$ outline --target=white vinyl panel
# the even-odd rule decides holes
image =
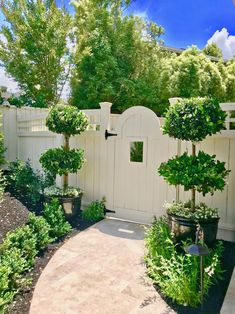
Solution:
[[[229,168],[231,171],[229,175],[228,182],[228,199],[227,218],[226,223],[233,227],[234,231],[235,229],[235,139],[231,139],[230,142],[230,147],[229,164]]]
[[[100,179],[100,147],[101,149],[100,141],[100,137],[96,136],[95,138],[95,135],[93,139],[94,141],[94,152],[93,150],[94,158],[94,184],[93,182],[94,186],[93,190],[94,196],[93,194],[94,199],[101,200],[102,197],[106,195],[101,196],[100,193],[99,185]]]
[[[209,138],[200,143],[197,147],[196,153],[198,153],[200,149],[201,150],[208,154],[213,155],[215,152],[215,141],[214,139],[209,137]],[[209,193],[204,196],[200,193],[196,193],[196,203],[202,202],[208,204],[206,205],[214,207],[213,202],[213,198]]]
[[[223,191],[216,191],[212,198],[213,202],[213,207],[218,208],[220,209],[221,223],[222,223],[226,222],[227,210],[227,204],[228,186],[226,185]],[[229,139],[223,138],[224,139],[219,138],[215,138],[215,150],[214,152],[216,156],[216,159],[220,161],[225,162],[225,167],[228,168],[229,154]]]
[[[176,156],[177,154],[177,149],[178,141],[174,139],[169,138],[168,145],[168,158],[167,160]],[[176,200],[176,187],[168,184],[167,187],[167,197],[166,201],[168,202],[172,202]]]
[[[109,137],[106,143],[106,150],[107,154],[106,155],[106,164],[104,165],[106,169],[106,173],[107,173],[105,180],[105,191],[106,192],[99,196],[101,197],[105,196],[107,204],[106,204],[108,209],[113,210],[114,210],[114,187],[115,181],[114,183],[115,175],[115,159],[116,157],[115,152],[115,148],[116,138]]]
[[[169,140],[168,136],[164,135],[162,135],[161,137],[160,135],[159,143],[157,159],[157,163],[156,168],[158,169],[160,165],[162,162],[166,162],[169,158]],[[170,201],[168,199],[168,185],[162,176],[159,175],[157,171],[158,180],[158,184],[159,190],[158,195],[158,199],[155,199],[157,204],[158,203],[164,205],[166,201]]]
[[[161,215],[165,214],[164,204],[165,200],[163,200],[162,195],[166,195],[165,190],[166,192],[166,183],[162,182],[162,178],[159,176],[158,171],[161,161],[161,155],[163,151],[162,143],[161,140],[161,136],[160,139],[151,141],[150,143],[150,147],[152,148],[149,150],[150,154],[149,158],[153,159],[152,160],[152,169],[149,169],[152,173],[153,178],[152,179],[153,184],[149,187],[149,190],[151,194],[147,197],[151,198],[150,197],[152,193],[151,201],[152,199],[152,214],[157,217],[161,216]],[[153,149],[152,153],[151,150],[152,149]]]

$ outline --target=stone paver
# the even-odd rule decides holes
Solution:
[[[150,281],[145,274],[145,267],[143,264],[142,259],[144,252],[144,245],[143,241],[144,227],[140,225],[117,220],[107,219],[100,222],[72,238],[57,251],[42,273],[36,286],[29,314],[72,314],[76,313],[83,314],[167,314],[174,313],[161,298],[154,289]]]

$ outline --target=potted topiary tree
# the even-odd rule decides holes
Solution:
[[[82,166],[85,160],[84,157],[84,151],[81,149],[70,149],[69,142],[70,137],[81,133],[85,131],[88,125],[88,117],[76,107],[68,105],[60,105],[60,104],[51,108],[46,120],[46,125],[50,131],[60,134],[63,134],[64,140],[64,146],[47,150],[40,158],[40,162],[44,170],[56,176],[57,175],[63,176],[63,181],[62,188],[55,186],[55,185],[45,189],[44,193],[46,198],[50,198],[57,197],[63,206],[65,213],[69,216],[73,216],[77,214],[80,209],[81,204],[82,192],[79,188],[71,187],[68,184],[68,179],[69,173],[76,173]]]
[[[226,113],[222,111],[218,102],[210,98],[192,98],[179,100],[175,105],[170,106],[165,118],[163,129],[163,133],[167,134],[171,137],[178,139],[192,142],[192,154],[185,153],[180,156],[176,156],[161,164],[158,170],[159,174],[171,185],[182,185],[185,191],[191,190],[191,200],[187,202],[180,202],[166,205],[170,226],[175,236],[177,242],[184,240],[189,237],[194,239],[198,223],[204,231],[204,239],[207,244],[211,245],[215,242],[218,226],[219,216],[218,209],[210,208],[203,203],[196,204],[196,191],[202,193],[204,197],[208,193],[212,194],[217,190],[223,190],[226,183],[225,179],[230,171],[225,169],[225,163],[215,159],[215,155],[212,156],[202,151],[196,152],[196,144],[204,139],[209,135],[215,134],[223,129],[226,116]]]

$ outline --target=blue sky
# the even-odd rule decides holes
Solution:
[[[201,49],[208,43],[215,42],[222,51],[225,59],[228,59],[235,55],[235,6],[232,0],[133,0],[127,12],[131,14],[139,15],[147,19],[151,20],[164,27],[165,31],[163,38],[166,45],[178,48],[186,48],[192,45],[196,45]],[[0,69],[0,85],[8,86],[14,90],[16,86],[15,82],[7,78],[3,70],[4,69]],[[69,4],[71,0],[56,0],[58,4],[64,3],[72,13],[74,9]],[[0,26],[3,22],[3,17],[0,12]]]
[[[197,45],[200,49],[206,45],[208,39],[211,38],[216,31],[225,27],[230,35],[235,35],[235,5],[233,4],[233,0],[134,0],[128,10],[129,13],[139,14],[154,21],[165,28],[165,34],[163,37],[166,45],[180,48],[184,48],[193,44]],[[69,7],[69,0],[64,0],[63,2]],[[56,1],[61,5],[61,0]]]

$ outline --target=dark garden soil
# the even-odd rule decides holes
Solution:
[[[0,243],[1,243],[7,232],[15,229],[23,225],[27,222],[28,218],[28,214],[29,212],[27,208],[19,201],[13,197],[11,197],[9,193],[6,193],[4,198],[2,202],[0,204]]]
[[[205,298],[204,302],[203,307],[199,306],[197,308],[193,308],[186,306],[182,306],[175,303],[170,299],[161,294],[160,290],[156,285],[155,288],[161,296],[166,302],[176,313],[181,314],[219,314],[228,288],[233,271],[235,264],[235,243],[228,242],[226,241],[222,241],[224,246],[224,251],[222,255],[222,267],[225,271],[223,275],[223,279],[219,281],[216,285],[214,285],[210,288],[209,293]]]
[[[67,236],[54,243],[50,245],[42,252],[37,256],[35,262],[35,266],[27,276],[31,279],[31,284],[18,294],[15,299],[13,303],[9,306],[8,311],[9,314],[28,314],[33,294],[33,292],[39,277],[45,267],[58,248],[64,244],[70,238],[77,234],[91,225],[91,224],[82,221],[81,217],[77,217],[72,223],[73,229]],[[0,244],[2,240],[7,232],[15,229],[23,225],[27,222],[29,211],[20,201],[13,197],[11,197],[9,193],[6,193],[3,201],[0,205]]]

